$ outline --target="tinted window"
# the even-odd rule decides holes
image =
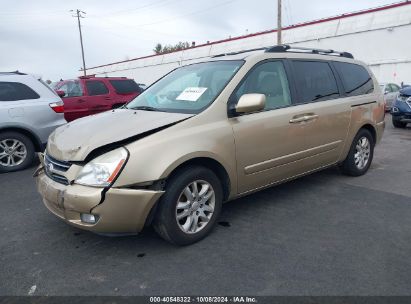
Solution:
[[[339,97],[339,93],[336,81],[330,65],[326,62],[304,61],[293,61],[297,89],[301,98],[297,101],[300,103],[305,103],[317,101],[322,101],[337,98]]]
[[[88,93],[89,96],[100,95],[108,94],[109,92],[109,91],[105,84],[101,81],[86,81],[86,85]]]
[[[242,95],[252,93],[266,94],[266,101],[265,110],[273,109],[290,105],[291,103],[290,92],[288,82],[283,63],[279,61],[271,61],[259,65],[248,74],[240,86],[234,94],[236,104]]]
[[[12,101],[21,100],[38,99],[40,96],[34,91],[29,87],[24,84],[16,82],[0,82],[0,101]]]
[[[65,92],[65,96],[63,97],[76,97],[81,96],[83,95],[83,91],[80,82],[77,80],[70,80],[72,81],[67,81],[62,84],[63,85],[58,85],[56,86],[56,90],[64,91]]]
[[[111,80],[109,81],[114,88],[117,93],[120,94],[124,94],[139,93],[142,91],[135,81],[130,79],[126,79],[128,80]]]
[[[367,70],[363,67],[359,65],[347,63],[337,62],[333,62],[338,71],[341,77],[345,90],[346,94],[349,96],[354,96],[366,94],[373,92],[374,88],[372,79]]]

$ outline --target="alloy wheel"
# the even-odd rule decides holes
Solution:
[[[365,137],[361,137],[358,141],[356,146],[356,150],[354,155],[354,159],[356,167],[360,170],[363,170],[368,164],[370,157],[371,149],[371,145],[369,140]]]
[[[176,208],[176,220],[180,229],[184,232],[190,234],[197,233],[207,226],[213,214],[215,206],[215,193],[211,184],[203,180],[196,180],[185,187],[179,196]]]
[[[12,167],[17,166],[23,163],[27,156],[27,149],[24,143],[19,140],[15,139],[5,139],[0,142],[0,165],[7,167]]]

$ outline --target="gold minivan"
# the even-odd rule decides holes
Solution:
[[[41,164],[35,174],[39,191],[47,208],[54,214],[73,226],[103,234],[137,233],[151,223],[163,238],[175,244],[183,245],[195,242],[206,236],[216,224],[223,202],[335,165],[345,174],[356,176],[366,173],[372,161],[374,147],[381,139],[385,125],[383,95],[374,76],[364,63],[354,60],[350,53],[327,50],[306,49],[281,45],[269,48],[218,55],[203,62],[187,65],[176,69],[160,79],[132,101],[122,108],[77,120],[59,128],[50,136],[45,153],[41,155]]]

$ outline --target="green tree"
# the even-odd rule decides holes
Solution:
[[[161,43],[157,43],[153,50],[155,54],[159,54],[162,53],[163,47]]]
[[[161,43],[157,43],[153,50],[155,54],[162,54],[171,52],[178,51],[189,48],[190,46],[191,45],[187,42],[181,42],[181,41],[174,45],[164,45],[164,47]]]

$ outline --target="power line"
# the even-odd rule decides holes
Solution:
[[[227,4],[236,1],[234,0],[230,0],[222,3],[205,8],[200,10],[194,11],[189,13],[176,16],[173,17],[168,19],[164,19],[160,21],[142,24],[137,25],[134,27],[141,27],[153,25],[158,24],[165,23],[190,16],[203,13],[203,12],[208,11]]]
[[[104,16],[112,15],[111,16],[127,13],[125,14],[135,11],[143,10],[150,7],[155,6],[158,4],[164,4],[164,2],[168,2],[171,0],[160,0],[149,4],[143,5],[135,8],[122,10],[116,11],[109,13],[102,15]]]
[[[5,17],[17,17],[21,16],[22,17],[39,15],[43,16],[46,14],[53,15],[51,14],[63,13],[67,11],[61,10],[55,10],[53,11],[37,11],[19,12],[9,12],[1,11],[0,16]]]
[[[110,19],[106,20],[105,18],[104,23],[109,23],[115,26],[120,26],[126,28],[133,29],[131,30],[135,30],[137,29],[133,26],[116,21]],[[159,35],[178,37],[180,40],[182,36],[183,35],[179,34],[177,35],[173,33],[161,32],[158,31],[145,29],[144,31],[156,34],[161,34]],[[102,20],[97,19],[93,19],[95,20],[100,21]],[[95,28],[99,28],[101,27],[95,26],[94,26]],[[106,27],[102,27],[103,29],[107,29]],[[135,37],[133,33],[134,39]],[[127,38],[131,38],[131,36]]]
[[[86,12],[82,11],[81,11],[78,9],[76,9],[76,15],[72,16],[73,17],[77,17],[78,22],[78,26],[80,38],[81,50],[82,55],[83,67],[84,76],[86,76],[86,69],[84,53],[83,41],[82,37],[81,26],[80,18],[86,18],[81,14],[86,14]],[[70,10],[70,12],[74,12],[74,10]]]

